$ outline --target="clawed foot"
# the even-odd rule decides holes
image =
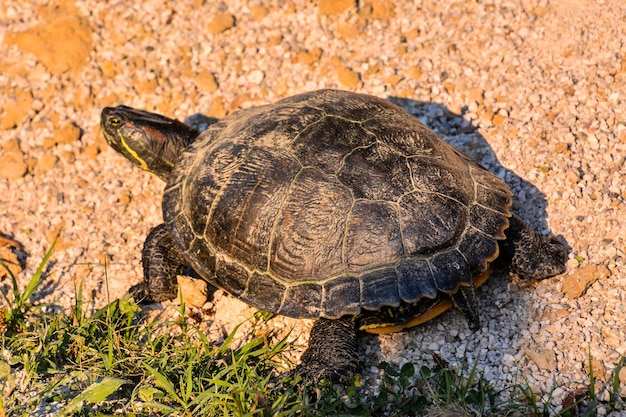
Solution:
[[[357,342],[357,335],[354,321],[352,317],[345,317],[334,320],[321,318],[316,321],[311,329],[309,346],[301,358],[301,363],[284,376],[286,378],[300,376],[309,383],[317,384],[324,380],[330,381],[331,383],[347,381],[357,370],[359,365]]]
[[[566,246],[552,234],[543,236],[536,233],[516,215],[511,215],[509,229],[506,230],[507,240],[503,242],[501,247],[511,261],[512,271],[522,278],[540,280],[566,272],[566,265],[568,254]]]
[[[136,304],[142,305],[151,304],[156,302],[150,298],[150,295],[146,284],[144,280],[142,282],[133,286],[129,288],[128,293],[134,300]]]

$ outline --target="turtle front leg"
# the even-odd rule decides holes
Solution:
[[[130,289],[136,299],[140,299],[145,302],[159,302],[176,298],[178,289],[177,280],[177,276],[183,273],[185,266],[187,262],[180,250],[173,240],[164,223],[152,229],[145,241],[142,253],[142,262],[144,273],[144,282],[135,286]]]
[[[513,214],[509,220],[509,227],[506,231],[507,240],[502,243],[501,248],[506,256],[511,259],[512,271],[522,278],[540,280],[566,272],[566,264],[568,253],[566,246],[552,234],[544,236],[538,234],[533,230],[519,217]]]
[[[351,377],[358,368],[359,362],[358,355],[357,334],[353,317],[343,317],[336,320],[321,318],[316,321],[311,329],[309,345],[301,358],[301,363],[293,370],[293,374],[298,374],[311,381],[316,383],[324,379],[328,379],[332,381],[345,380]]]

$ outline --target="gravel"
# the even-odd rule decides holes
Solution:
[[[106,146],[98,127],[101,107],[122,103],[163,113],[184,120],[197,113],[219,118],[239,108],[268,103],[289,95],[321,88],[338,88],[385,97],[403,106],[444,137],[507,181],[516,195],[513,208],[540,232],[552,231],[566,241],[571,250],[567,274],[536,284],[521,282],[500,271],[480,290],[482,328],[473,334],[456,311],[412,331],[377,338],[363,337],[363,359],[368,362],[432,364],[435,353],[456,370],[473,365],[498,388],[524,381],[559,405],[566,395],[589,382],[589,354],[598,380],[607,381],[626,352],[626,279],[624,268],[626,197],[626,26],[626,6],[622,0],[509,1],[457,2],[444,6],[441,2],[376,0],[352,1],[262,0],[147,2],[85,0],[52,2],[5,0],[0,11],[0,198],[0,233],[21,243],[29,255],[27,269],[19,278],[25,283],[55,238],[59,237],[49,284],[35,296],[67,308],[72,305],[75,285],[82,284],[93,309],[120,295],[141,279],[140,250],[149,228],[161,222],[160,204],[163,185],[156,177],[140,172]],[[205,316],[216,340],[253,310],[218,292]],[[285,330],[295,326],[296,343],[305,344],[310,322],[278,319],[274,323]],[[364,376],[375,390],[377,373]],[[7,292],[10,284],[4,277],[0,289]]]

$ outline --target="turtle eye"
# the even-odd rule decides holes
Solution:
[[[121,126],[121,119],[115,116],[113,116],[109,118],[109,123],[113,128],[117,128]]]

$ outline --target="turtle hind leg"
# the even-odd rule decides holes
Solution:
[[[357,339],[357,334],[353,317],[343,317],[336,320],[321,318],[316,321],[311,329],[309,345],[301,358],[301,362],[291,373],[300,375],[310,382],[316,383],[327,378],[333,382],[347,380],[355,373],[359,366]]]
[[[142,262],[144,274],[144,282],[135,286],[131,287],[130,291],[135,298],[143,302],[159,302],[176,298],[178,289],[177,276],[182,274],[187,263],[182,253],[173,240],[164,223],[152,229],[146,238],[142,253]]]
[[[501,245],[505,256],[509,257],[511,264],[512,271],[522,278],[540,280],[566,272],[566,264],[568,253],[566,246],[552,234],[544,236],[538,234],[533,230],[519,217],[513,214],[509,221],[509,228],[505,231],[507,238]]]
[[[480,322],[478,300],[476,288],[473,284],[469,286],[460,286],[458,291],[455,293],[450,295],[454,305],[464,316],[468,322],[468,326],[472,331],[476,331],[480,329]]]

